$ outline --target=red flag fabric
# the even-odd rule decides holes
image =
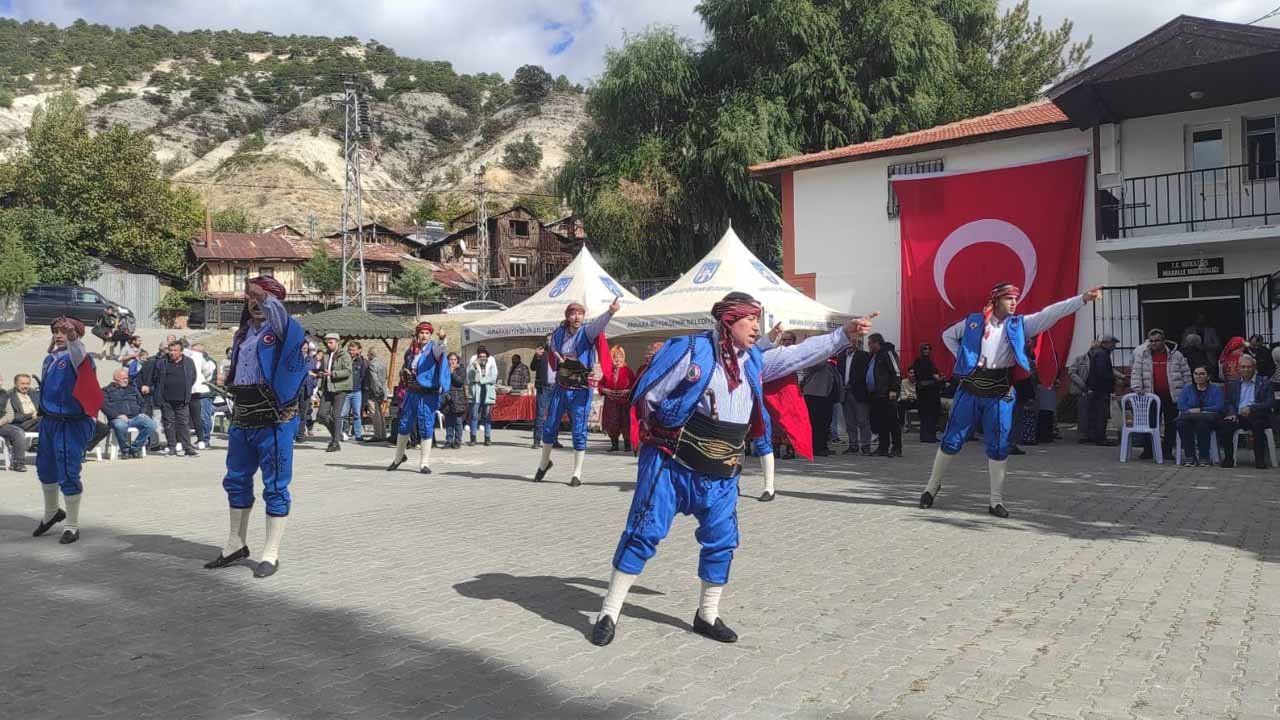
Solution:
[[[985,171],[896,178],[893,185],[901,208],[901,355],[904,368],[912,363],[922,342],[934,347],[934,361],[943,373],[949,373],[955,361],[940,340],[943,330],[986,305],[993,283],[1008,281],[1022,288],[1017,313],[1028,314],[1078,293],[1081,235],[1088,156],[1081,156]],[[1048,386],[1067,363],[1074,323],[1068,318],[1037,338],[1037,362],[1041,381]]]
[[[611,355],[605,334],[603,331],[597,336],[596,346],[596,350],[603,378],[613,374],[613,368]]]
[[[72,395],[81,405],[86,415],[92,418],[96,418],[102,407],[104,400],[103,392],[97,381],[96,371],[91,359],[86,357],[77,369],[77,375],[75,384],[72,390]]]
[[[813,450],[812,431],[807,409],[795,373],[775,379],[763,385],[764,403],[773,426],[781,430],[787,437],[796,454],[811,461],[814,459]]]

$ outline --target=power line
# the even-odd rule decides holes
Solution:
[[[334,187],[290,185],[273,185],[185,179],[170,179],[174,183],[196,185],[239,188],[244,189],[314,191],[337,193],[342,191],[342,188]],[[429,195],[466,194],[465,189],[426,189],[418,191],[408,191],[388,189],[362,188],[364,195],[373,193],[414,197]],[[534,197],[561,199],[559,195],[533,192],[505,191],[486,189],[486,195],[496,195]]]
[[[1275,16],[1280,15],[1280,6],[1278,6],[1260,17],[1246,24],[1252,25]]]

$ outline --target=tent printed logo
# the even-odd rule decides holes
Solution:
[[[471,332],[470,328],[463,327],[464,335],[464,340],[469,342],[471,338]]]
[[[693,284],[704,284],[710,281],[716,273],[721,263],[721,260],[712,260],[704,263],[697,272],[692,281]]]
[[[612,278],[607,275],[601,275],[600,280],[609,292],[615,297],[621,297],[624,295],[623,291]]]
[[[759,260],[752,260],[751,264],[766,280],[775,285],[779,285],[780,281],[776,275]]]
[[[549,293],[549,297],[556,298],[563,294],[568,288],[572,281],[573,276],[560,277],[552,288]]]

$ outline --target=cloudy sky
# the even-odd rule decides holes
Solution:
[[[0,0],[0,15],[67,24],[78,18],[116,26],[159,23],[175,30],[199,28],[265,30],[278,34],[356,35],[363,40],[375,38],[407,56],[449,60],[462,72],[499,72],[508,78],[516,67],[526,63],[541,64],[554,74],[564,73],[576,81],[588,81],[600,73],[604,48],[619,45],[624,36],[654,24],[671,25],[690,38],[700,39],[704,32],[694,10],[695,0],[326,0]],[[1112,0],[1032,0],[1032,9],[1054,27],[1066,17],[1074,19],[1078,38],[1093,34],[1095,61],[1182,13],[1248,23],[1277,7],[1280,0],[1174,0],[1123,2]],[[1280,28],[1279,16],[1262,24]]]

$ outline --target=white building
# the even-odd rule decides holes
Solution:
[[[1270,340],[1279,334],[1280,267],[1280,30],[1182,16],[1051,88],[1042,100],[998,113],[899,136],[753,166],[752,174],[781,186],[785,278],[821,302],[841,311],[881,310],[886,337],[898,334],[900,310],[900,229],[889,177],[896,174],[988,169],[1087,151],[1091,156],[1082,231],[1079,288],[1105,285],[1104,299],[1078,314],[1071,356],[1081,352],[1093,336],[1112,332],[1126,349],[1140,342],[1148,328],[1160,327],[1173,336],[1204,312],[1222,339],[1259,332]]]

